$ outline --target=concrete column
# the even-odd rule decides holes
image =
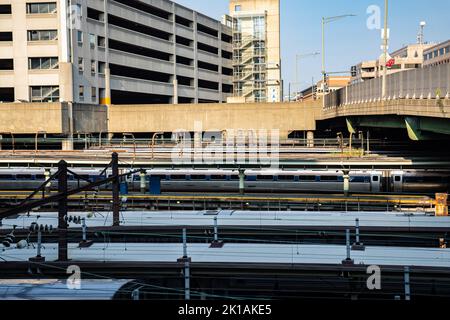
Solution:
[[[314,148],[314,132],[312,131],[308,131],[307,134],[307,147],[310,148]]]
[[[195,84],[194,82],[195,94],[195,98],[194,103],[198,103],[199,97],[198,78],[198,47],[197,49],[198,41],[197,20],[197,12],[194,12],[193,16],[193,20],[194,44],[193,42],[194,48],[194,78]]]
[[[45,181],[48,181],[51,175],[51,173],[49,169],[46,169],[44,173],[44,177]],[[45,186],[45,191],[46,193],[50,193],[51,187],[51,181],[49,181]]]
[[[222,103],[223,91],[222,89],[223,85],[222,67],[223,65],[222,60],[223,62],[222,53],[222,26],[221,22],[218,22],[218,38],[219,46],[218,51],[219,51],[218,55],[219,61],[219,67],[218,65],[219,70],[218,71],[220,76],[219,77],[219,103]]]
[[[350,181],[349,180],[350,178],[349,173],[348,171],[344,171],[343,180],[344,178],[344,185],[343,187],[344,195],[347,197],[349,194]]]
[[[69,138],[68,139],[64,139],[62,142],[62,150],[66,151],[70,151],[74,150],[73,141],[73,139]]]
[[[173,49],[172,53],[173,57],[173,96],[172,103],[174,104],[178,104],[178,89],[177,70],[176,53],[177,49],[176,36],[177,36],[176,19],[176,4],[172,3],[172,34]]]
[[[245,192],[245,170],[240,169],[239,172],[239,192],[240,194],[244,194]]]
[[[140,191],[141,193],[145,193],[146,191],[146,173],[143,171],[141,171],[140,174]]]
[[[105,48],[105,93],[104,100],[100,102],[105,105],[110,106],[111,104],[111,75],[109,61],[109,31],[108,8],[108,0],[104,0],[104,26]],[[108,115],[108,128],[109,126],[109,113]]]
[[[176,74],[174,77],[175,77],[173,81],[173,104],[178,104],[178,82],[176,78]]]

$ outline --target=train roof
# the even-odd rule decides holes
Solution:
[[[283,244],[225,243],[222,248],[211,248],[209,243],[187,243],[187,254],[192,259],[192,263],[214,263],[292,265],[303,264],[340,265],[346,256],[346,245]],[[69,243],[68,248],[69,258],[75,265],[77,261],[84,262],[111,263],[115,262],[140,263],[176,263],[183,254],[183,245],[180,234],[180,243],[95,243],[88,248],[79,248],[77,243]],[[402,266],[433,267],[450,268],[450,253],[449,249],[372,246],[366,246],[365,251],[353,251],[352,255],[355,265]],[[31,248],[23,249],[13,248],[0,253],[0,257],[9,262],[25,261],[36,254],[36,249]],[[57,260],[58,256],[57,244],[48,242],[42,250],[42,254],[48,262]]]
[[[65,280],[47,279],[0,279],[0,300],[112,300],[114,296],[131,280],[87,279],[82,278],[80,289],[69,289]]]
[[[129,227],[134,226],[144,227],[187,226],[213,226],[213,220],[216,216],[220,226],[253,226],[257,227],[264,226],[292,227],[327,226],[337,226],[354,227],[357,217],[361,227],[439,228],[450,229],[450,217],[436,217],[428,215],[424,212],[418,211],[414,213],[370,212],[301,211],[282,212],[278,211],[255,211],[223,210],[201,211],[129,211],[123,212],[121,219],[121,225]],[[22,214],[16,217],[4,218],[0,229],[11,229],[14,224],[19,228],[28,228],[39,216],[38,223],[56,226],[58,221],[56,212],[30,212],[30,215]],[[74,216],[86,217],[87,227],[98,227],[111,226],[113,218],[111,212],[97,212],[93,213],[83,212],[70,212]],[[70,224],[69,228],[78,228],[81,226]]]

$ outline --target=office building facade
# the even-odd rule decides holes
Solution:
[[[247,102],[280,102],[282,98],[281,63],[280,48],[280,4],[279,0],[230,0],[230,16],[225,18],[233,30],[233,74],[234,96],[238,97]]]
[[[0,100],[40,102],[56,101],[95,104],[182,103],[223,102],[232,94],[232,29],[215,20],[168,0],[0,0]]]
[[[433,47],[433,44],[411,44],[391,53],[388,60],[391,60],[387,72],[388,75],[404,71],[421,68],[424,63],[424,53],[428,48]],[[356,73],[352,78],[352,83],[358,83],[373,79],[378,78],[383,76],[383,67],[384,59],[381,57],[377,60],[364,61],[353,67],[353,69]]]
[[[448,64],[450,61],[450,40],[446,41],[438,44],[427,49],[423,52],[424,63],[423,65],[424,67],[435,66],[442,64]]]

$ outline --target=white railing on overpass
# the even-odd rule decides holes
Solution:
[[[395,73],[387,76],[387,83],[386,100],[407,99],[431,99],[450,98],[450,64],[444,64],[440,65]],[[382,100],[382,77],[351,85],[328,94],[325,99],[325,108],[331,108],[346,105],[370,103]]]

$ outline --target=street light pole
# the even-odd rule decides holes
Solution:
[[[384,53],[383,62],[383,70],[382,89],[382,99],[383,101],[386,97],[387,81],[387,64],[388,44],[388,0],[385,0],[385,16],[384,20],[383,41],[383,49]]]
[[[325,17],[322,17],[322,69],[323,81],[325,81]]]
[[[312,57],[314,57],[320,54],[320,52],[312,52],[314,53],[302,54],[296,54],[296,58],[295,77],[295,84],[298,88],[298,90],[300,90],[299,73],[299,60],[303,58]]]
[[[356,15],[352,14],[345,14],[345,15],[329,17],[322,17],[322,74],[323,76],[322,91],[323,99],[322,97],[323,103],[323,107],[325,107],[325,91],[327,82],[326,79],[325,55],[325,24],[333,22],[347,17],[352,17]]]

